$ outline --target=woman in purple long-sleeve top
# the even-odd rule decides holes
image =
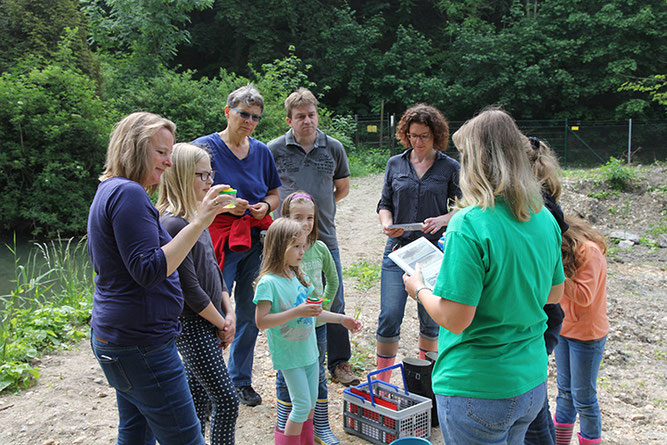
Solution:
[[[154,191],[164,171],[172,165],[171,158],[175,127],[172,122],[154,114],[139,112],[127,116],[116,125],[109,142],[104,172],[89,211],[88,228],[88,252],[96,273],[91,328],[91,347],[110,385],[115,388],[119,415],[118,444],[154,444],[157,438],[161,445],[205,444],[174,339],[182,330],[177,318],[183,307],[183,299],[176,270],[204,230],[222,209],[218,196],[221,187],[213,187],[205,197],[195,218],[173,240],[161,226],[158,212],[153,206],[147,192]]]

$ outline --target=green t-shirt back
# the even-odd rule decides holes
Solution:
[[[468,207],[458,212],[449,223],[445,237],[444,258],[434,291],[436,295],[446,299],[477,307],[472,323],[459,336],[441,327],[439,337],[439,356],[434,368],[433,387],[435,393],[443,395],[495,399],[515,397],[546,381],[548,360],[543,336],[546,326],[547,317],[543,309],[552,286],[562,283],[564,279],[560,248],[561,234],[558,225],[548,210],[544,208],[525,222],[518,222],[502,199],[497,199],[495,207],[484,210],[478,207]]]
[[[299,317],[291,320],[286,323],[266,330],[270,354],[272,359],[274,369],[279,370],[296,368],[311,365],[317,361],[319,355],[315,334],[315,317]],[[313,289],[312,285],[308,287],[303,286],[295,276],[291,279],[271,274],[267,274],[262,277],[257,285],[253,302],[256,304],[260,301],[268,301],[272,303],[270,313],[280,313],[297,306],[304,302]]]

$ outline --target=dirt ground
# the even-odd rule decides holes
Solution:
[[[622,444],[667,443],[667,365],[666,333],[667,313],[664,308],[667,285],[667,250],[642,244],[614,251],[609,259],[608,306],[611,328],[599,378],[598,393],[602,414],[603,439],[606,444]],[[0,444],[61,444],[114,444],[116,438],[117,416],[114,391],[109,387],[87,344],[84,340],[72,350],[43,357],[41,364],[42,377],[37,385],[18,394],[0,394]],[[641,184],[632,191],[601,201],[587,197],[596,184],[591,180],[566,180],[562,200],[565,212],[577,212],[590,219],[605,235],[616,229],[624,229],[643,236],[667,214],[664,186],[667,182],[665,167],[653,166],[643,174]],[[337,223],[343,266],[348,266],[363,259],[371,263],[380,264],[385,238],[381,232],[375,211],[382,183],[382,175],[352,179],[350,195],[339,204]],[[238,444],[271,444],[275,414],[274,376],[265,337],[261,333],[255,352],[254,385],[265,401],[256,408],[241,406],[236,438]],[[345,278],[345,295],[348,312],[360,307],[364,330],[352,337],[354,354],[369,372],[374,366],[374,337],[379,309],[379,283],[367,290],[358,290],[354,278]],[[343,387],[330,382],[330,418],[334,431],[344,444],[362,444],[366,442],[343,431]],[[399,358],[416,355],[418,322],[415,302],[408,301]],[[553,407],[555,392],[555,366],[551,357],[549,380],[549,392]],[[431,441],[435,444],[443,444],[439,429],[433,428]],[[395,372],[393,383],[399,381]]]

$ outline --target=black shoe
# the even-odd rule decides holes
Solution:
[[[260,395],[250,386],[237,386],[236,389],[238,397],[241,403],[253,407],[261,404],[262,400]]]

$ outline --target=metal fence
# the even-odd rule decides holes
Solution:
[[[622,121],[588,121],[563,119],[564,120],[517,120],[518,127],[528,136],[535,136],[545,141],[556,153],[563,168],[592,166],[604,164],[612,157],[636,163],[649,163],[667,160],[667,120],[641,121],[630,119]],[[355,142],[357,147],[371,147],[388,149],[392,154],[401,152],[403,148],[394,137],[399,116],[389,114],[385,116],[355,116],[356,127]],[[450,121],[450,130],[452,134],[465,122],[462,121]],[[457,157],[456,151],[450,148],[448,154]]]

